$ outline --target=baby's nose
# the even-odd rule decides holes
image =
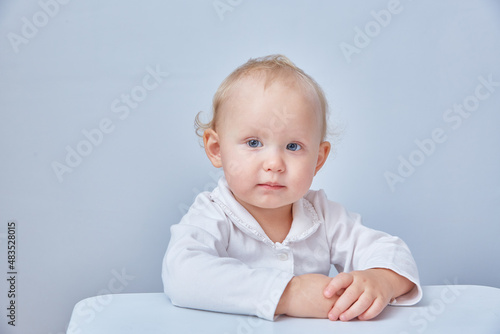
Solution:
[[[264,162],[263,167],[265,171],[278,172],[284,172],[285,170],[285,163],[282,157],[279,153],[275,152],[273,152],[267,156]]]

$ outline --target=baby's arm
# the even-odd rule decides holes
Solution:
[[[273,268],[252,268],[227,254],[227,245],[223,242],[228,238],[215,235],[199,227],[186,224],[179,224],[172,227],[172,238],[165,256],[162,274],[165,290],[174,305],[184,307],[222,312],[255,315],[268,320],[273,320],[280,296],[291,279],[293,275]]]
[[[327,297],[323,292],[332,280],[330,277],[319,274],[303,274],[305,275],[296,276],[290,281],[283,293],[276,309],[276,315],[283,314],[295,317],[322,318],[327,318],[330,311],[338,298],[338,294],[334,293]]]
[[[360,271],[354,271],[350,273],[341,273],[332,279],[324,291],[324,297],[330,298],[342,292],[335,304],[328,314],[329,320],[335,320],[348,321],[356,317],[361,320],[368,320],[377,316],[388,304],[392,300],[412,290],[415,284],[410,281],[406,278],[397,274],[392,270],[380,268],[374,268]]]
[[[340,274],[333,278],[325,292],[326,297],[332,294],[341,294],[342,288],[346,290],[329,314],[332,319],[350,320],[359,315],[361,319],[371,319],[380,313],[389,303],[397,305],[413,305],[421,299],[422,291],[419,282],[417,267],[408,247],[401,239],[383,232],[374,230],[362,225],[360,216],[349,212],[340,205],[327,199],[323,192],[315,192],[310,194],[310,200],[318,211],[324,220],[330,247],[330,259]],[[396,296],[398,301],[392,301]]]

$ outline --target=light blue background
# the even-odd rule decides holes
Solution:
[[[220,173],[211,166],[193,132],[193,118],[199,110],[210,111],[212,94],[227,74],[251,57],[283,52],[321,84],[331,104],[331,123],[341,134],[333,139],[335,150],[313,183],[314,188],[324,188],[330,198],[363,215],[365,224],[402,237],[409,245],[419,266],[422,284],[474,284],[500,287],[500,178],[500,134],[498,130],[500,119],[500,4],[496,1],[461,1],[401,0],[391,18],[380,24],[374,18],[396,2],[392,1],[349,2],[345,1],[247,1],[241,0],[201,1],[39,1],[4,1],[0,3],[0,239],[2,270],[7,273],[6,237],[8,220],[17,220],[18,310],[16,328],[6,325],[5,308],[9,299],[1,292],[1,333],[64,333],[74,304],[83,298],[109,292],[162,292],[161,262],[169,240],[169,226],[177,223],[198,192],[212,189]],[[74,149],[86,138],[82,131],[91,131],[107,118],[111,128],[74,169],[58,178],[52,166],[55,161],[64,165],[68,146]],[[496,83],[488,97],[483,99],[455,130],[443,117],[449,108],[473,99],[480,76]],[[383,175],[387,172],[398,173],[399,157],[411,158],[418,162],[413,173],[391,188]],[[124,94],[148,93],[123,120],[124,111],[113,112],[112,104]],[[416,140],[428,140],[435,129],[443,129],[444,142],[436,144],[430,155],[419,155]],[[149,68],[169,73],[154,90],[140,90]],[[350,58],[342,54],[341,45],[361,46]],[[365,40],[356,32],[371,29]],[[6,281],[2,278],[0,291],[5,291]],[[222,4],[226,6],[224,13],[215,9]],[[36,31],[26,26],[37,23]]]

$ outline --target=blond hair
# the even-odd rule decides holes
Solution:
[[[223,103],[227,100],[231,90],[240,79],[252,73],[261,72],[266,76],[265,87],[269,85],[278,78],[293,77],[299,82],[307,85],[314,89],[318,97],[320,104],[322,119],[322,127],[321,136],[322,140],[326,139],[328,131],[327,119],[328,115],[328,104],[322,89],[316,81],[299,68],[284,55],[277,54],[251,59],[232,72],[221,84],[214,95],[212,106],[212,118],[209,122],[205,123],[200,120],[200,111],[195,118],[195,127],[197,135],[203,137],[204,130],[211,129],[216,130],[216,125],[220,117],[219,111]]]

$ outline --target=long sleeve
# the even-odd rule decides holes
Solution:
[[[294,275],[272,268],[252,268],[241,261],[229,256],[227,251],[230,235],[230,224],[222,211],[212,203],[206,194],[200,194],[193,205],[180,223],[171,227],[171,239],[163,263],[162,277],[165,291],[174,305],[184,307],[231,313],[255,315],[268,320],[273,320],[276,307],[285,288]]]
[[[416,285],[414,289],[396,300],[393,304],[402,305],[413,305],[421,299],[422,294],[417,267],[413,257],[408,247],[403,240],[395,236],[363,226],[361,222],[361,217],[357,214],[348,212],[345,208],[338,204],[328,200],[321,190],[308,196],[326,224],[327,236],[329,243],[331,262],[339,272],[349,272],[355,270],[363,270],[371,268],[384,268],[389,269],[408,279]]]

